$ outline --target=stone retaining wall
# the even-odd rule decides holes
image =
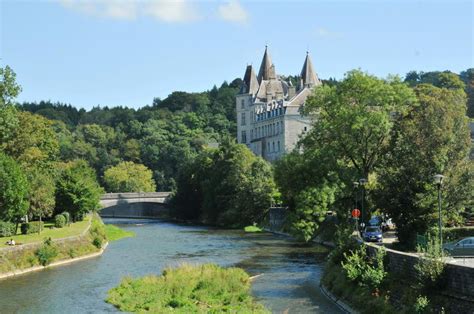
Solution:
[[[474,267],[470,267],[462,265],[448,264],[447,263],[445,268],[446,280],[447,280],[445,289],[440,293],[455,299],[456,306],[463,308],[470,308],[474,313]],[[416,254],[397,251],[390,249],[386,249],[388,265],[387,266],[389,271],[398,274],[405,274],[413,280],[416,280],[416,272],[414,267],[420,257]],[[367,244],[369,254],[375,254],[380,247],[374,244]],[[471,313],[470,311],[465,313]]]

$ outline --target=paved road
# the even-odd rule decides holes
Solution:
[[[473,267],[474,269],[474,257],[471,257],[467,258],[452,258],[447,262],[451,264],[461,265],[469,267]]]

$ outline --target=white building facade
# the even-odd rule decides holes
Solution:
[[[266,48],[257,77],[251,65],[247,66],[240,92],[236,97],[237,125],[237,138],[239,143],[245,144],[257,155],[269,161],[274,161],[293,149],[297,143],[300,135],[310,129],[311,125],[310,118],[302,115],[300,110],[315,86],[322,85],[313,68],[309,54],[307,53],[300,76],[300,81],[297,87],[292,86],[291,82],[282,80],[275,72],[275,67]]]

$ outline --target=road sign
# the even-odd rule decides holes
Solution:
[[[360,210],[356,208],[354,209],[353,209],[351,213],[353,218],[359,218],[361,214]]]

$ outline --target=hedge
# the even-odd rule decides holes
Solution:
[[[62,228],[66,225],[67,221],[66,217],[62,214],[59,214],[55,216],[55,227],[58,228]]]
[[[44,229],[44,222],[36,221],[32,221],[34,222],[24,223],[21,226],[21,233],[24,234],[38,233],[40,231],[40,227],[42,229]]]
[[[443,229],[443,237],[445,241],[454,241],[462,239],[462,238],[474,236],[474,227],[459,227],[455,228],[447,228]]]
[[[16,229],[16,225],[15,223],[0,221],[0,237],[9,237],[15,235]]]

